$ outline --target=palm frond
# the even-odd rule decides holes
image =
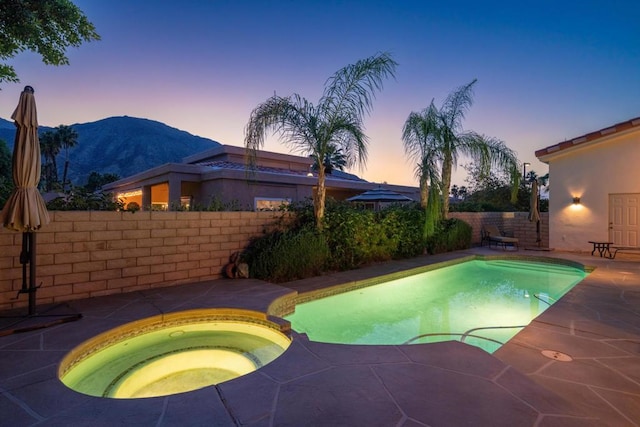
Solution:
[[[416,163],[415,171],[416,177],[420,180],[429,180],[428,176],[432,169],[437,171],[439,158],[439,141],[438,112],[432,100],[431,105],[419,113],[412,112],[405,122],[402,132],[402,138],[405,152],[411,161]]]
[[[358,61],[339,70],[326,81],[324,93],[319,103],[326,115],[327,122],[331,124],[339,116],[349,116],[355,121],[360,123],[364,115],[371,112],[372,107],[376,92],[382,90],[384,80],[389,77],[395,77],[395,69],[398,64],[391,57],[390,53],[381,53]]]
[[[275,95],[258,105],[251,113],[249,121],[245,129],[245,144],[250,164],[254,165],[257,152],[264,144],[265,138],[268,132],[273,132],[283,141],[294,146],[306,148],[308,141],[313,140],[314,122],[313,105],[299,95],[295,94],[290,97],[282,97]]]
[[[454,132],[462,128],[462,122],[473,103],[473,88],[478,79],[474,79],[469,83],[458,88],[448,95],[443,104],[440,110],[440,112],[444,122],[448,128]]]
[[[351,120],[350,117],[339,116],[333,121],[331,136],[327,143],[330,148],[333,145],[339,147],[345,157],[347,167],[352,167],[356,164],[362,166],[366,165],[368,154],[368,138],[362,129],[361,124]]]
[[[285,98],[275,95],[256,107],[251,113],[249,121],[245,129],[245,143],[249,165],[255,165],[257,152],[264,144],[265,136],[268,131],[276,133],[282,141],[294,149],[312,157],[318,168],[318,190],[314,198],[314,210],[318,228],[322,230],[322,217],[324,213],[325,180],[325,160],[332,150],[338,149],[342,151],[346,165],[350,166],[357,162],[361,165],[366,164],[368,139],[363,130],[362,120],[365,113],[370,113],[375,93],[382,89],[383,80],[389,76],[393,77],[397,63],[386,52],[357,62],[338,71],[326,82],[324,93],[316,107],[298,94]]]

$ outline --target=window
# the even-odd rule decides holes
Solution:
[[[275,211],[279,210],[283,206],[287,206],[291,203],[291,199],[287,198],[276,198],[258,197],[254,197],[254,209],[257,211]]]

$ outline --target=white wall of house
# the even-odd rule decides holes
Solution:
[[[536,153],[541,160],[549,164],[550,182],[550,203],[549,246],[558,250],[581,251],[591,251],[593,247],[588,240],[609,241],[609,196],[613,194],[640,193],[640,125],[626,131],[606,133],[602,131],[603,136],[584,143],[583,138],[577,138],[575,146],[567,147],[566,142],[558,151],[552,151],[551,147],[547,149],[548,153],[542,156]],[[573,205],[572,199],[580,196],[580,205]]]

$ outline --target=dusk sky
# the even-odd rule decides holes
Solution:
[[[365,168],[351,171],[370,181],[417,186],[412,164],[405,159],[400,132],[409,113],[426,108],[433,98],[438,107],[450,91],[477,78],[475,102],[464,123],[466,129],[501,139],[542,176],[548,169],[534,157],[536,150],[640,115],[640,4],[639,0],[563,2],[552,1],[510,2],[459,1],[455,2],[365,0],[361,1],[125,0],[74,0],[95,26],[102,39],[68,51],[71,66],[45,66],[37,55],[24,52],[11,60],[22,82],[2,85],[0,93],[0,117],[9,120],[24,85],[34,85],[40,125],[52,126],[89,122],[113,116],[129,116],[151,119],[224,144],[243,146],[244,129],[252,109],[275,93],[282,96],[298,93],[316,104],[328,77],[344,66],[380,52],[390,52],[399,64],[395,79],[388,80],[374,102],[373,113],[365,119],[365,130],[370,139],[369,158]],[[267,150],[288,153],[288,147],[272,137],[265,146]],[[465,186],[463,164],[469,161],[462,158],[453,182]]]

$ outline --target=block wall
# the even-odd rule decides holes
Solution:
[[[36,233],[36,283],[42,287],[37,291],[38,305],[89,297],[113,294],[220,278],[231,253],[245,248],[251,237],[260,235],[280,218],[281,214],[268,212],[71,212],[51,211],[51,222]],[[1,229],[0,234],[0,310],[23,307],[28,305],[28,294],[22,294],[16,299],[17,293],[22,284],[22,267],[20,263],[22,233]],[[450,213],[451,217],[460,218],[473,226],[473,245],[479,245],[482,224],[494,224],[503,231],[520,239],[520,247],[535,246],[536,225],[527,221],[527,213]],[[542,247],[548,247],[548,214],[543,212],[541,226]]]
[[[494,225],[506,235],[515,237],[519,239],[519,246],[522,248],[537,246],[536,240],[537,238],[536,223],[528,221],[528,212],[451,212],[448,216],[463,220],[473,226],[472,244],[479,245],[481,241],[481,230],[483,225]],[[549,248],[549,217],[548,212],[544,212],[540,214],[541,216],[540,227],[541,247],[545,248]]]
[[[243,249],[251,237],[259,235],[279,218],[281,214],[268,212],[72,212],[50,211],[51,222],[36,233],[36,284],[41,286],[37,292],[37,305],[90,297],[220,278],[224,266],[233,252]],[[22,285],[22,267],[20,260],[22,233],[1,229],[0,234],[0,310],[22,307],[28,305],[28,294],[22,294],[16,299],[17,293]]]

